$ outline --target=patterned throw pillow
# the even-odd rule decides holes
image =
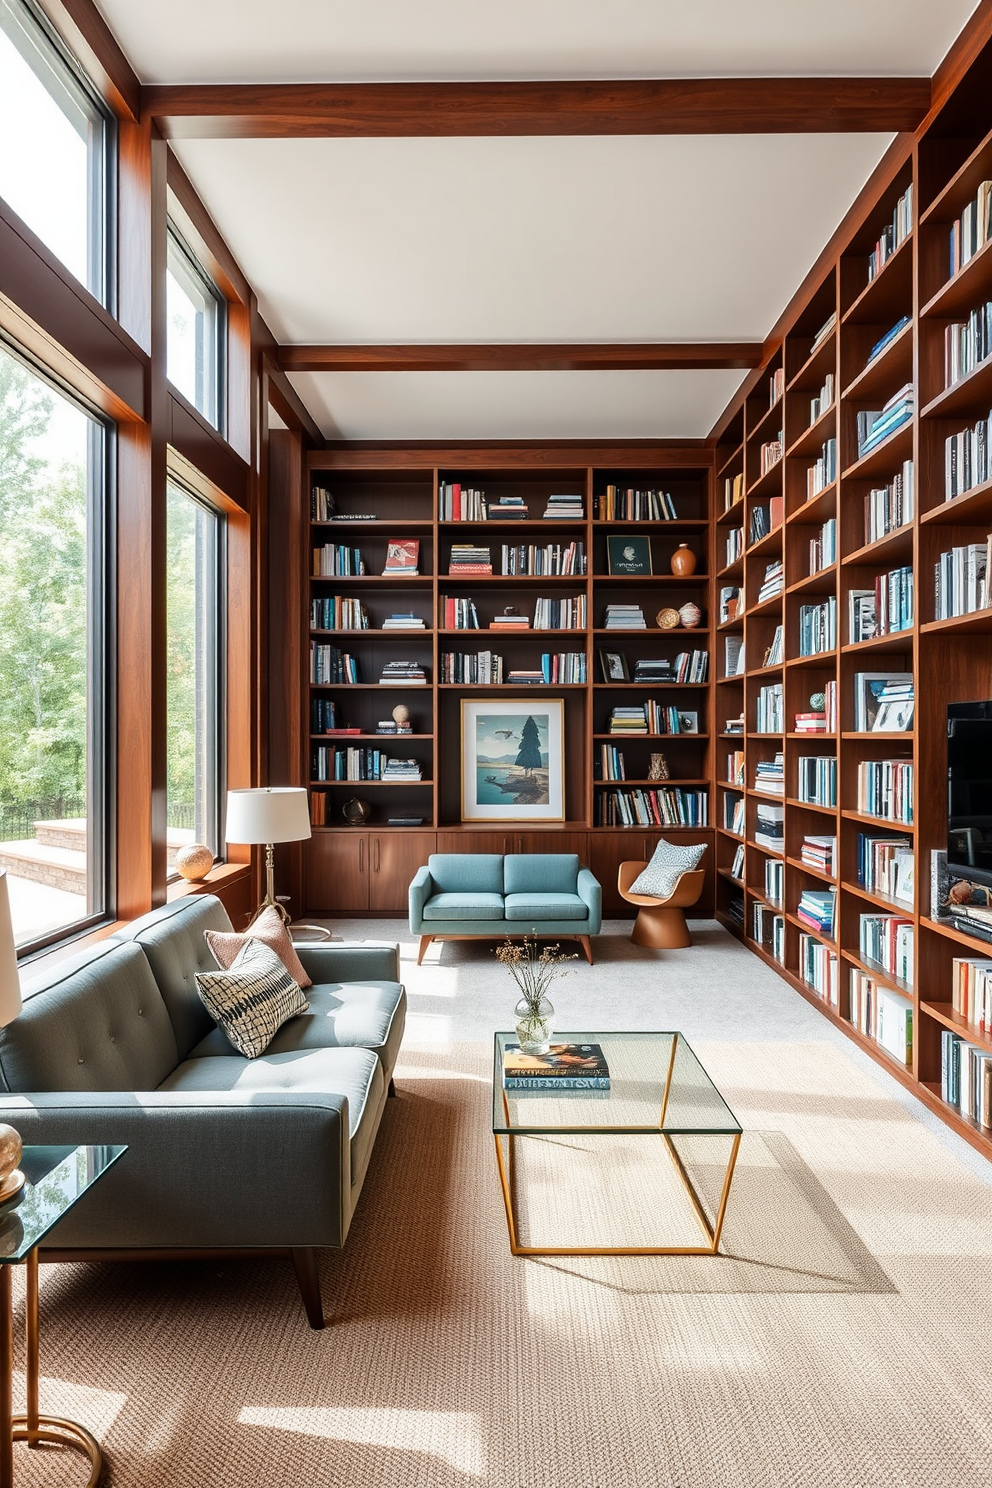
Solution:
[[[279,1027],[290,1018],[308,1010],[309,1006],[301,989],[289,974],[274,951],[260,940],[249,938],[229,970],[196,974],[197,989],[204,1006],[237,1050],[248,1059],[255,1059],[265,1051]]]
[[[683,873],[695,869],[706,850],[706,844],[683,846],[673,844],[660,838],[651,860],[631,886],[628,892],[665,898],[671,895],[678,879]]]
[[[210,950],[221,969],[230,969],[249,937],[262,941],[274,951],[298,986],[305,988],[311,986],[312,982],[300,961],[281,915],[274,906],[266,906],[257,916],[244,933],[205,931],[204,936]]]

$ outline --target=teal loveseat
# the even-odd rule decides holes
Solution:
[[[432,940],[482,938],[494,939],[553,936],[579,940],[589,964],[593,964],[590,936],[600,933],[602,918],[602,887],[589,869],[582,866],[576,854],[530,854],[433,854],[416,875],[409,888],[409,920],[411,932],[420,936],[418,965]]]

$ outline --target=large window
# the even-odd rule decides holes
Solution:
[[[107,223],[113,136],[112,121],[72,58],[30,0],[0,0],[0,195],[77,278],[103,303],[108,303],[110,280],[107,246],[110,240]]]
[[[169,483],[167,497],[167,649],[168,837],[170,870],[178,847],[193,841],[207,845],[217,855],[220,839],[222,685],[223,517],[174,482]]]
[[[168,232],[167,283],[167,373],[169,380],[208,421],[222,432],[223,378],[224,301],[218,290],[172,225]]]
[[[107,910],[108,817],[105,680],[108,674],[104,564],[105,538],[105,432],[104,427],[0,346],[0,805],[0,866],[7,868],[15,939],[23,948],[99,917]]]

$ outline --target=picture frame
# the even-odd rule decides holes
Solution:
[[[564,773],[564,703],[563,699],[509,698],[463,699],[461,705],[461,821],[550,822],[565,820]]]
[[[616,653],[600,650],[599,654],[602,673],[604,683],[630,682],[630,678],[628,666],[625,656],[621,653]]]
[[[608,572],[610,576],[649,576],[653,574],[650,538],[642,535],[607,535],[607,548]]]
[[[687,711],[679,710],[679,732],[683,734],[698,734],[699,730],[698,725],[698,712],[694,711]]]

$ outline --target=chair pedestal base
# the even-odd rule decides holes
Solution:
[[[646,948],[673,949],[689,947],[692,943],[683,912],[679,907],[643,906],[638,913],[631,936],[632,943]]]

